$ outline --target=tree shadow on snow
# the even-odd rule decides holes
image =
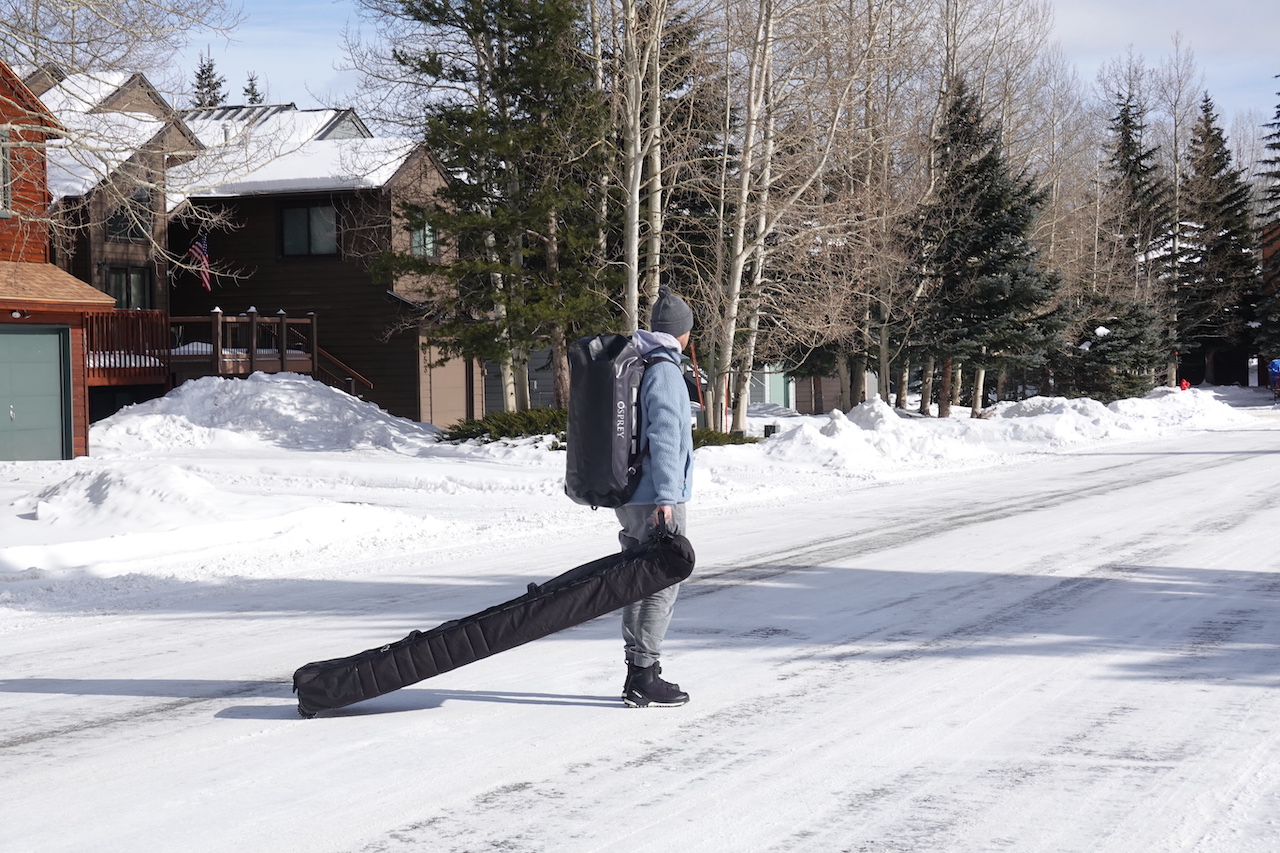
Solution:
[[[754,583],[732,584],[733,573],[700,585],[696,579],[675,614],[667,643],[691,649],[740,649],[778,661],[822,660],[852,667],[898,665],[943,658],[1102,656],[1109,660],[1113,678],[1192,681],[1280,688],[1280,572],[1208,569],[1112,563],[1081,575],[1025,574],[964,571],[893,571],[825,566],[756,566]]]

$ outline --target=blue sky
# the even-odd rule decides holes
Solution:
[[[218,73],[225,78],[230,102],[239,102],[249,72],[256,73],[260,88],[269,87],[269,102],[296,102],[299,107],[350,106],[349,99],[343,97],[353,86],[353,76],[335,71],[335,65],[343,64],[342,31],[349,21],[354,28],[358,23],[354,4],[348,0],[253,0],[245,5],[245,21],[233,34],[231,40],[219,37],[195,41],[180,59],[188,83],[193,77],[201,54],[208,53],[213,57]]]
[[[1174,34],[1181,33],[1184,45],[1190,48],[1204,77],[1204,85],[1216,104],[1223,126],[1228,129],[1237,112],[1256,110],[1269,120],[1274,116],[1280,82],[1274,75],[1280,74],[1280,3],[1275,0],[1055,0],[1055,34],[1085,83],[1093,83],[1098,68],[1109,59],[1123,55],[1130,45],[1153,67],[1172,52]]]
[[[1280,3],[1275,0],[1055,0],[1056,35],[1084,82],[1091,84],[1101,63],[1123,54],[1130,44],[1154,66],[1171,51],[1173,34],[1179,32],[1194,53],[1207,88],[1216,103],[1223,126],[1229,130],[1237,112],[1254,109],[1269,120],[1274,114],[1280,85]],[[250,70],[269,86],[271,101],[294,101],[300,106],[347,105],[352,79],[333,70],[342,61],[341,32],[346,24],[358,25],[352,0],[256,0],[246,8],[247,18],[230,44],[220,38],[196,42],[183,60],[188,80],[193,76],[200,52],[210,51],[233,99],[237,100]]]

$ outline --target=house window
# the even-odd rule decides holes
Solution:
[[[107,270],[107,293],[116,299],[116,308],[121,309],[151,309],[153,305],[153,289],[150,269],[145,267],[112,267]]]
[[[332,204],[301,207],[290,207],[282,209],[281,223],[282,251],[284,256],[334,255],[338,254],[336,210]]]
[[[12,170],[10,156],[9,132],[0,130],[0,217],[7,217],[12,215]]]
[[[436,257],[438,253],[437,231],[432,225],[424,225],[410,230],[410,254],[415,257]]]
[[[148,240],[151,234],[152,222],[151,191],[146,188],[138,188],[112,212],[106,223],[107,239],[115,241],[143,242]]]

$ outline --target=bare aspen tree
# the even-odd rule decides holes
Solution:
[[[1045,83],[1034,102],[1043,117],[1039,144],[1031,150],[1031,165],[1047,192],[1047,199],[1038,222],[1036,235],[1049,265],[1063,273],[1068,284],[1067,294],[1083,282],[1085,261],[1094,251],[1093,226],[1095,205],[1088,203],[1096,189],[1097,161],[1097,141],[1104,131],[1098,113],[1088,108],[1084,90],[1060,49],[1055,47],[1046,53],[1041,73]]]
[[[619,0],[620,52],[621,60],[614,69],[615,91],[620,92],[619,107],[622,136],[621,159],[623,258],[626,279],[624,289],[624,324],[632,332],[640,326],[641,223],[646,189],[648,197],[648,259],[646,263],[646,289],[652,290],[651,299],[656,296],[660,262],[662,186],[661,121],[661,96],[662,40],[669,13],[665,0],[642,3],[637,0]],[[650,166],[648,188],[644,186],[646,161]]]
[[[1255,218],[1261,222],[1263,210],[1262,162],[1266,157],[1265,137],[1267,117],[1263,111],[1257,108],[1239,112],[1234,116],[1229,132],[1229,138],[1233,163],[1243,170],[1243,176],[1250,185],[1253,193]]]
[[[726,15],[727,31],[730,47],[727,54],[736,65],[726,76],[730,98],[742,120],[732,137],[737,149],[736,175],[727,175],[731,189],[726,207],[728,242],[714,325],[715,354],[712,387],[712,423],[719,429],[744,427],[748,395],[741,393],[731,400],[730,376],[752,367],[758,319],[752,320],[762,304],[759,289],[767,277],[771,241],[779,225],[819,179],[840,136],[837,121],[853,90],[853,78],[848,75],[836,79],[815,73],[815,41],[809,23],[811,6],[758,0],[735,16]],[[733,425],[726,424],[726,406],[733,402]],[[739,326],[749,330],[744,342],[738,342]],[[786,158],[774,156],[785,147]],[[779,137],[785,128],[786,143]],[[745,390],[745,380],[736,385]]]
[[[240,9],[229,0],[149,0],[38,2],[27,0],[0,0],[0,58],[42,92],[68,79],[79,83],[60,90],[57,113],[67,120],[49,149],[52,159],[75,173],[75,186],[94,193],[94,200],[72,199],[38,215],[32,226],[65,247],[70,230],[105,225],[105,217],[126,218],[129,229],[161,265],[182,266],[182,258],[171,256],[153,223],[163,212],[166,189],[163,159],[168,156],[179,162],[200,148],[199,142],[164,127],[177,90],[168,74],[173,57],[196,37],[227,37],[242,20]],[[103,105],[101,98],[136,73],[150,74],[160,97],[147,103]],[[44,122],[32,115],[32,129]],[[139,138],[151,128],[149,138]]]
[[[63,2],[33,2],[29,0],[0,0],[0,57],[21,73],[52,63],[68,75],[114,71],[153,72],[166,69],[171,59],[195,37],[228,36],[243,19],[239,7],[228,0],[67,0]]]

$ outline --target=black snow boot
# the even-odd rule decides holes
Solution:
[[[660,677],[661,669],[660,664],[656,663],[648,667],[641,667],[628,663],[627,679],[624,685],[623,702],[630,707],[675,707],[685,705],[689,700],[689,695],[681,690],[678,685],[665,681]]]

